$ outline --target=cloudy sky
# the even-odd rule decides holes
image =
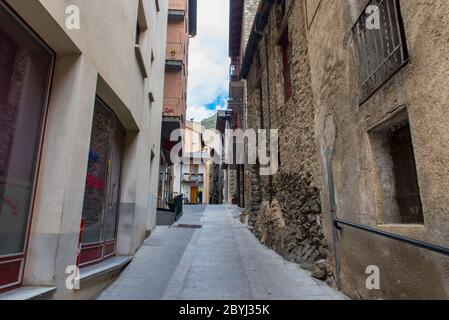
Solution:
[[[228,96],[228,72],[229,68],[228,49],[228,31],[229,0],[198,0],[198,34],[195,38],[191,39],[189,57],[188,101],[187,120],[194,118],[197,122],[213,115],[219,109],[225,109]]]

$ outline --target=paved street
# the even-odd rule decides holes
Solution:
[[[248,229],[238,221],[239,212],[236,207],[223,205],[221,206],[185,206],[183,217],[172,227],[157,227],[155,231],[139,250],[133,261],[112,285],[102,293],[99,299],[213,299],[225,300],[232,299],[306,299],[310,300],[345,299],[342,294],[310,276],[310,273],[287,261],[273,251],[260,244]]]

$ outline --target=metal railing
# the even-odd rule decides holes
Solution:
[[[339,230],[341,230],[341,225],[349,226],[350,227],[370,233],[387,238],[402,242],[417,247],[421,248],[438,253],[449,256],[449,248],[426,242],[407,237],[402,236],[392,233],[381,230],[367,226],[351,222],[346,220],[340,219],[334,219],[334,227]]]
[[[184,174],[183,177],[182,182],[185,183],[203,183],[204,181],[204,175],[202,174]]]

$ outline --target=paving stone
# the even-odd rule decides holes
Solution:
[[[262,245],[242,223],[232,217],[239,211],[231,206],[185,206],[183,217],[175,224],[200,224],[204,226],[199,229],[187,229],[168,227],[157,227],[152,235],[137,252],[134,260],[112,285],[103,292],[99,299],[142,300],[169,299],[202,300],[206,299],[227,300],[249,300],[253,299],[284,300],[324,300],[347,299],[344,295],[322,282],[312,278],[310,272],[300,269],[298,265],[287,261],[275,252]]]

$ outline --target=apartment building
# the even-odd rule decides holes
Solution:
[[[258,7],[259,0],[230,0],[230,4],[229,49],[230,67],[229,76],[229,97],[228,106],[233,112],[230,126],[233,130],[238,129],[245,130],[247,122],[247,94],[246,81],[241,76],[241,65],[252,26]],[[230,167],[228,180],[232,180],[236,183],[230,185],[230,193],[235,196],[233,198],[235,203],[244,208],[246,207],[245,198],[245,190],[249,190],[248,183],[245,179],[245,164],[235,164]]]
[[[174,189],[180,192],[183,196],[184,203],[193,205],[200,204],[209,204],[209,189],[210,153],[209,148],[203,144],[202,137],[204,127],[199,123],[187,121],[185,127],[183,145],[183,164],[174,164]]]
[[[447,213],[449,198],[446,192],[449,180],[446,164],[449,160],[447,97],[448,88],[449,48],[444,42],[449,36],[448,24],[449,2],[441,1],[426,4],[421,1],[388,0],[380,1],[345,1],[341,3],[309,0],[304,15],[306,20],[312,88],[315,99],[315,128],[318,156],[322,170],[322,198],[323,212],[334,212],[326,215],[327,225],[336,222],[334,252],[342,290],[353,297],[375,299],[449,299],[449,257],[444,254],[449,246],[449,221]],[[372,290],[366,286],[367,270],[374,267],[379,269],[380,289]],[[379,9],[373,13],[368,7],[373,5]],[[415,240],[412,245],[407,239]]]
[[[162,0],[93,1],[83,0],[1,0],[0,5],[0,277],[0,299],[30,299],[34,298],[79,299],[91,298],[109,284],[111,278],[125,266],[155,225],[163,95],[168,4]],[[74,283],[75,267],[80,267],[80,288]]]
[[[180,195],[179,190],[174,188],[174,172],[173,164],[170,158],[170,151],[178,141],[171,141],[171,135],[175,130],[184,128],[186,121],[187,99],[189,48],[190,38],[195,37],[197,32],[197,0],[168,0],[168,19],[167,40],[165,60],[165,77],[164,92],[161,142],[162,152],[158,201],[160,209],[168,207],[175,197]]]

